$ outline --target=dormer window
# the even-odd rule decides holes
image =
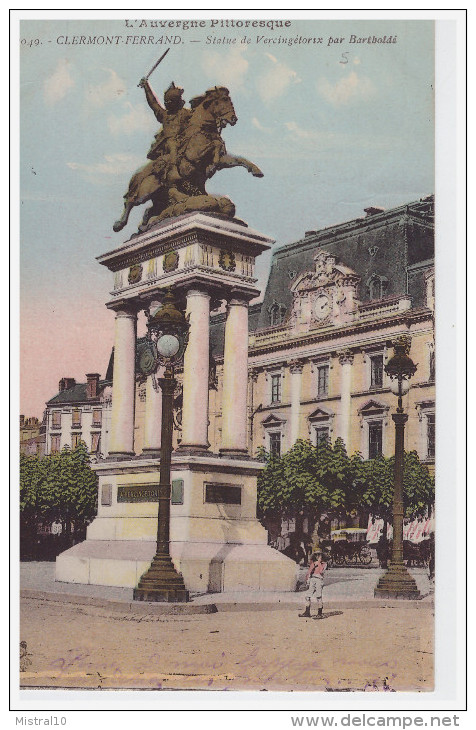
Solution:
[[[379,300],[383,298],[387,295],[388,291],[388,279],[384,276],[375,274],[368,280],[367,285],[370,299],[375,300]]]
[[[268,308],[270,326],[277,326],[283,323],[286,312],[286,307],[283,305],[273,300],[273,304]]]

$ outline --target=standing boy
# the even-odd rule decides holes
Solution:
[[[323,586],[323,574],[327,567],[327,563],[323,561],[322,551],[316,550],[311,556],[308,572],[306,578],[309,588],[306,598],[306,607],[304,612],[298,615],[301,617],[311,617],[310,609],[311,607],[311,599],[314,595],[317,601],[318,612],[317,617],[319,619],[323,618],[322,614],[323,608],[322,594]]]

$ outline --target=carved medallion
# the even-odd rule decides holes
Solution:
[[[143,375],[147,376],[151,374],[156,372],[158,362],[156,353],[152,343],[148,343],[142,347],[138,358],[138,368]]]
[[[140,281],[142,277],[143,268],[141,264],[137,264],[130,267],[128,276],[128,280],[129,284],[134,284]]]
[[[226,271],[235,271],[236,265],[235,256],[233,252],[229,252],[221,250],[220,252],[219,259],[218,263],[221,268]]]
[[[179,254],[175,251],[170,251],[164,254],[163,263],[163,269],[165,273],[171,272],[178,268],[179,260]]]

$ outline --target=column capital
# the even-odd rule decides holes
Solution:
[[[204,288],[200,288],[195,286],[186,291],[186,295],[187,299],[190,297],[200,297],[207,298],[208,300],[212,299],[210,293]]]
[[[239,306],[247,308],[249,307],[249,302],[247,299],[241,298],[238,296],[233,296],[228,300],[227,304],[227,308],[231,307],[232,306]]]
[[[138,312],[143,309],[143,305],[139,305],[138,303],[131,301],[121,300],[116,302],[112,302],[107,305],[107,308],[115,312],[116,317],[130,317],[132,318],[137,317]]]
[[[344,349],[337,351],[336,355],[337,355],[340,365],[349,364],[353,365],[354,357],[354,353],[349,349]]]
[[[257,382],[260,371],[261,372],[260,368],[256,368],[254,367],[249,369],[249,377],[253,382]]]
[[[298,373],[302,373],[305,362],[304,360],[300,359],[296,359],[289,362],[289,367],[292,374]]]

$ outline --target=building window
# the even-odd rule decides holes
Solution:
[[[100,427],[102,423],[102,413],[101,409],[93,409],[92,416],[92,425],[95,426]]]
[[[320,426],[315,428],[315,442],[317,447],[327,444],[329,441],[329,427],[325,426]]]
[[[81,433],[73,433],[72,436],[72,447],[73,449],[77,447],[81,441]]]
[[[72,414],[72,426],[73,428],[77,428],[81,426],[81,410],[79,409],[73,409]]]
[[[61,427],[61,412],[59,411],[53,411],[52,416],[52,428],[56,429],[60,429]]]
[[[373,422],[369,422],[368,430],[369,446],[369,459],[374,459],[382,455],[382,421],[375,421]]]
[[[431,459],[435,459],[435,414],[427,414],[427,458]]]
[[[91,453],[95,453],[99,452],[100,446],[100,434],[101,433],[97,432],[91,434]]]
[[[318,396],[327,396],[328,392],[329,372],[329,365],[323,365],[317,367],[317,392]]]
[[[368,288],[370,299],[375,300],[379,300],[383,298],[387,295],[388,289],[388,281],[386,277],[382,276],[374,275],[368,283]]]
[[[281,432],[269,432],[269,454],[273,457],[279,458],[281,454]]]
[[[60,436],[54,435],[56,436],[51,436],[51,453],[58,453],[60,450]]]
[[[271,377],[271,403],[276,403],[281,402],[281,374],[273,374]]]
[[[370,388],[383,388],[383,355],[375,355],[370,357]]]
[[[271,326],[277,326],[283,323],[285,317],[286,311],[286,307],[278,302],[274,301],[272,305],[268,308],[269,320]]]

